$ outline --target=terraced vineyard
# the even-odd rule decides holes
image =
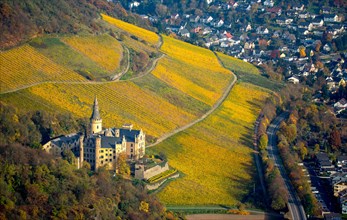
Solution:
[[[214,54],[211,51],[176,40],[170,37],[163,36],[164,42],[161,50],[169,56],[160,61],[158,67],[152,72],[155,76],[172,86],[196,99],[201,101],[211,106],[217,101],[231,80],[232,76],[226,69],[222,68]]]
[[[206,119],[187,130],[176,135],[170,138],[156,146],[151,150],[158,152],[164,152],[168,157],[170,165],[183,172],[186,175],[182,178],[172,182],[159,193],[160,200],[167,204],[194,205],[198,204],[233,205],[242,200],[249,192],[253,185],[252,177],[255,169],[252,159],[252,140],[253,126],[259,112],[262,101],[270,94],[261,88],[248,84],[242,83],[235,86],[227,99],[218,110]]]
[[[28,45],[24,45],[8,51],[2,52],[0,54],[1,65],[0,90],[2,92],[13,90],[17,88],[28,86],[37,83],[41,82],[54,81],[86,81],[82,76],[71,70],[55,63],[37,51],[32,47]]]
[[[63,38],[63,41],[70,45],[72,47],[103,67],[108,71],[111,72],[115,71],[119,66],[122,55],[123,50],[121,44],[115,39],[108,35],[104,35],[100,36],[76,36]]]
[[[103,19],[104,20],[108,22],[137,37],[153,45],[155,45],[158,43],[159,39],[158,35],[153,32],[147,30],[136,26],[125,22],[114,18],[104,14],[101,14]]]
[[[281,83],[273,81],[261,75],[260,71],[254,66],[253,65],[233,57],[231,57],[221,53],[217,53],[218,56],[225,67],[233,71],[238,77],[239,82],[245,82],[249,83],[266,88],[273,91],[277,91],[283,86]]]
[[[91,59],[82,53],[81,53],[75,49],[64,43],[57,37],[41,37],[39,38],[35,38],[28,43],[35,48],[39,52],[56,63],[65,67],[73,70],[83,76],[87,78],[93,79],[95,78],[109,76],[110,72],[96,62]]]

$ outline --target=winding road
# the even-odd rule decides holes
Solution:
[[[278,168],[283,179],[286,187],[289,193],[288,204],[287,204],[293,220],[307,220],[306,215],[300,200],[298,197],[296,192],[290,181],[285,169],[277,147],[277,136],[276,134],[282,121],[288,117],[288,113],[283,113],[275,118],[269,126],[267,132],[268,138],[269,140],[267,149],[268,151],[269,158],[273,160],[275,164]]]

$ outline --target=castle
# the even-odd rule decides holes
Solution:
[[[82,166],[84,161],[88,162],[91,166],[92,170],[97,171],[99,167],[103,166],[111,170],[116,170],[116,162],[120,154],[123,153],[127,154],[128,159],[137,160],[141,158],[145,155],[145,135],[142,130],[133,130],[131,124],[127,124],[120,128],[116,128],[102,129],[102,120],[99,112],[99,108],[97,98],[95,97],[92,114],[90,120],[90,133],[85,135],[80,133],[67,135],[56,138],[43,145],[44,150],[54,155],[59,156],[66,150],[71,150],[77,159],[78,167]]]

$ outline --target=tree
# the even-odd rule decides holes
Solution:
[[[127,162],[127,155],[125,153],[121,153],[117,156],[116,163],[116,169],[118,173],[119,174],[127,176],[131,175],[130,174],[130,168]]]
[[[303,57],[301,58],[306,57],[306,50],[305,52],[306,48],[303,46],[299,46],[299,51],[300,57]]]
[[[259,145],[258,145],[260,150],[265,150],[267,148],[268,142],[268,138],[267,134],[262,134],[260,138],[259,139]]]
[[[341,146],[341,136],[339,131],[335,128],[334,129],[330,134],[329,143],[330,143],[332,148],[334,151],[338,150]]]
[[[141,201],[140,203],[139,210],[144,212],[147,213],[149,212],[149,203],[145,202],[146,201]]]

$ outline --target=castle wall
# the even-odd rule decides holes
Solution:
[[[168,170],[169,170],[169,166],[167,161],[164,166],[157,165],[149,169],[145,170],[144,169],[143,165],[136,165],[135,168],[135,178],[142,179],[148,179],[152,177]]]
[[[176,173],[176,174],[165,179],[161,181],[151,184],[147,184],[146,187],[147,190],[155,190],[157,189],[167,181],[171,179],[177,178],[179,177],[179,173]]]

